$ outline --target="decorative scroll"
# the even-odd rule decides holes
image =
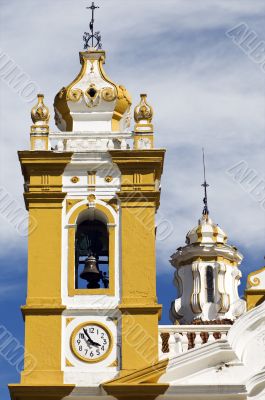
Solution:
[[[218,267],[218,288],[220,295],[221,299],[220,300],[220,307],[219,312],[224,313],[225,313],[229,310],[230,306],[230,297],[226,292],[225,287],[225,283],[226,265],[224,264],[219,264]]]
[[[108,102],[114,101],[116,99],[116,95],[114,89],[110,87],[106,87],[102,89],[101,92],[102,99]]]
[[[81,89],[71,89],[68,93],[67,100],[69,100],[75,102],[79,101],[83,93]]]
[[[192,264],[193,284],[193,292],[191,296],[191,307],[193,312],[195,313],[199,313],[202,311],[200,301],[201,284],[201,280],[199,268],[199,263],[195,263],[193,264]]]

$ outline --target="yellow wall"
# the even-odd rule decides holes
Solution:
[[[157,304],[156,289],[155,232],[155,213],[159,205],[160,192],[157,188],[156,180],[160,178],[162,173],[164,150],[150,150],[142,151],[134,150],[129,152],[116,150],[110,152],[113,162],[117,164],[121,172],[121,190],[118,194],[121,207],[121,250],[122,280],[121,285],[122,295],[120,309],[122,314],[121,329],[122,338],[121,349],[121,374],[151,365],[158,361],[158,322],[161,310],[161,306]]]
[[[25,354],[29,354],[36,362],[34,369],[26,363],[25,369],[21,376],[21,384],[63,384],[63,374],[61,370],[61,314],[64,309],[61,299],[61,262],[62,240],[62,206],[65,196],[62,192],[62,175],[65,167],[71,158],[71,153],[59,154],[48,152],[20,152],[19,155],[25,180],[28,184],[28,190],[24,195],[27,208],[29,212],[29,219],[34,222],[34,229],[29,233],[28,242],[28,283],[26,304],[22,309],[25,319]]]

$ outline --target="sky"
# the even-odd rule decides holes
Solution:
[[[103,48],[106,52],[106,71],[113,81],[126,86],[133,98],[133,106],[138,103],[140,93],[148,93],[148,102],[154,107],[155,146],[167,150],[162,181],[161,205],[158,213],[157,268],[157,285],[158,297],[164,308],[162,323],[168,323],[168,308],[177,294],[172,282],[174,271],[168,261],[175,249],[184,244],[186,233],[196,225],[201,215],[203,192],[202,146],[205,150],[210,217],[228,233],[229,242],[238,248],[245,257],[241,267],[243,275],[240,293],[243,294],[247,273],[264,265],[265,192],[264,188],[265,60],[263,49],[265,39],[264,24],[265,4],[263,0],[127,0],[97,0],[100,9],[96,13],[96,28],[101,31]],[[0,289],[0,327],[4,326],[23,344],[24,327],[19,307],[25,303],[26,289],[27,245],[25,230],[3,212],[2,198],[9,198],[25,219],[23,196],[23,181],[16,151],[29,149],[30,112],[38,92],[45,94],[45,102],[52,112],[53,98],[61,87],[71,82],[80,70],[78,51],[82,50],[82,34],[88,29],[90,14],[85,8],[91,2],[80,0],[48,0],[40,7],[39,2],[32,0],[0,0],[0,86],[0,124],[1,136],[0,159],[1,166],[0,201],[0,252],[1,266]],[[5,386],[8,382],[18,382],[18,373],[0,354],[0,399],[9,399]],[[7,72],[6,61],[27,77],[29,84],[24,91],[18,89]],[[51,117],[51,127],[55,128]]]

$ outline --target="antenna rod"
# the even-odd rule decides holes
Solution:
[[[207,191],[207,187],[210,185],[206,182],[206,172],[205,161],[205,157],[204,148],[202,148],[203,160],[203,165],[204,179],[204,183],[200,186],[204,187],[204,196],[203,201],[204,205],[203,212],[202,214],[206,216],[210,215],[209,214],[208,203]]]

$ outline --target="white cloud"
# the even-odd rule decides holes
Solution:
[[[226,31],[241,22],[248,24],[261,40],[265,39],[262,17],[265,10],[265,4],[257,0],[205,0],[201,2],[194,0],[106,0],[98,1],[101,8],[97,13],[96,23],[102,34],[104,47],[107,52],[106,69],[112,79],[124,84],[132,93],[136,104],[140,92],[146,92],[155,110],[156,145],[168,148],[162,184],[162,199],[160,213],[173,222],[174,232],[167,240],[157,243],[162,272],[166,269],[167,260],[176,247],[184,243],[186,232],[196,224],[202,208],[202,193],[200,185],[202,181],[201,146],[206,148],[210,210],[213,219],[225,229],[233,244],[244,247],[250,255],[263,257],[262,248],[264,240],[264,213],[259,204],[226,173],[227,168],[244,159],[263,179],[264,149],[264,86],[265,74],[225,35]],[[53,99],[58,90],[73,79],[79,71],[78,53],[82,45],[82,34],[88,25],[89,15],[85,8],[86,2],[65,0],[47,1],[41,10],[38,3],[32,0],[16,1],[2,1],[1,8],[2,15],[1,28],[3,39],[3,48],[40,87],[46,96],[46,101],[52,109]],[[26,103],[7,87],[3,86],[1,94],[1,178],[10,192],[18,198],[22,205],[22,178],[15,150],[28,148],[31,104]],[[13,234],[12,228],[2,228],[0,239],[11,247],[21,243],[20,237]]]

